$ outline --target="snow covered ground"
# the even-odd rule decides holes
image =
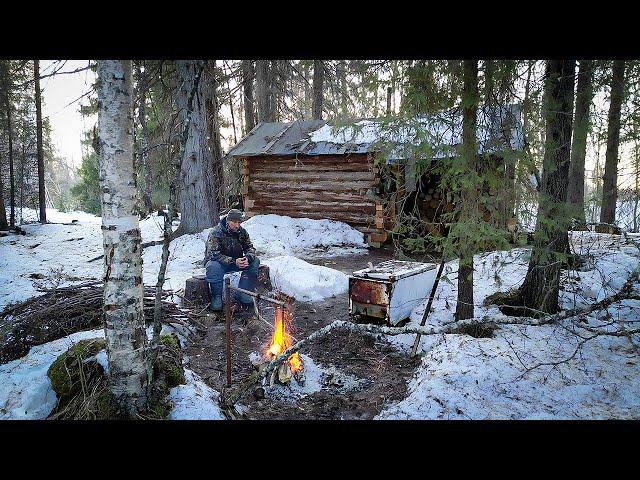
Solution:
[[[37,211],[24,209],[23,214],[25,236],[12,235],[0,238],[0,310],[10,303],[39,295],[37,286],[65,285],[103,278],[103,260],[89,261],[103,254],[101,218],[84,212],[59,212],[54,209],[46,209],[50,224],[26,223],[37,220]],[[312,265],[292,255],[325,256],[366,251],[362,234],[344,223],[325,220],[295,219],[273,215],[255,217],[244,223],[264,262],[270,266],[272,284],[284,292],[300,300],[317,301],[347,291],[347,275],[327,267]],[[56,398],[46,373],[52,362],[78,340],[104,336],[103,329],[75,334],[31,349],[25,357],[0,366],[0,418],[46,418],[55,406]],[[170,398],[174,405],[170,419],[223,419],[216,402],[218,394],[191,371],[186,370],[187,384],[172,389]],[[209,229],[197,234],[181,236],[171,243],[165,289],[182,290],[188,277],[205,272],[201,264]],[[160,265],[162,245],[147,247],[143,253],[143,279],[145,284],[155,285]],[[164,219],[155,214],[140,222],[143,243],[161,238]],[[239,273],[234,275],[233,283],[238,284]],[[99,358],[103,360],[107,357],[102,351]]]
[[[321,252],[331,256],[352,253],[365,253],[366,244],[362,233],[341,222],[330,220],[316,220],[305,218],[295,218],[271,214],[254,216],[241,224],[247,231],[256,249],[268,256],[297,254],[302,257],[311,256]]]
[[[492,338],[474,338],[467,335],[423,336],[420,346],[422,362],[410,384],[406,399],[386,406],[378,418],[401,419],[429,419],[640,418],[639,337],[599,337],[585,342],[580,349],[575,324],[568,320],[560,324],[533,327],[501,325]],[[64,284],[102,277],[102,261],[87,262],[102,253],[101,218],[81,212],[63,213],[49,211],[49,220],[68,223],[76,219],[76,225],[24,225],[29,235],[0,238],[0,309],[10,302],[38,295],[33,283],[46,281],[28,277],[33,273],[59,277]],[[329,253],[334,249],[355,252],[363,250],[362,235],[345,225],[266,215],[271,218],[253,217],[244,224],[271,271],[273,284],[284,292],[309,302],[346,292],[346,274],[304,262],[300,257]],[[595,269],[568,273],[562,280],[561,303],[563,308],[584,307],[618,291],[633,270],[639,268],[640,235],[629,235],[636,245],[625,243],[624,237],[575,231],[570,238],[576,252],[593,256]],[[102,336],[102,330],[78,333],[31,349],[27,356],[0,366],[0,418],[45,418],[56,403],[45,372],[54,359],[78,339]],[[481,305],[488,295],[520,285],[526,273],[529,249],[515,249],[509,252],[491,252],[475,256],[475,318],[506,318],[496,307]],[[175,405],[171,418],[222,418],[216,403],[218,394],[187,370],[187,384],[173,389],[170,396]],[[181,289],[187,277],[205,271],[200,264],[208,231],[193,235],[186,235],[172,242],[166,288]],[[438,326],[454,319],[457,291],[457,261],[448,262],[428,323]],[[590,326],[616,329],[640,325],[640,300],[626,300],[587,317]],[[159,264],[161,246],[144,249],[144,282],[154,284]],[[144,242],[161,236],[162,218],[150,217],[140,224]],[[415,335],[387,337],[401,351],[409,352]],[[426,301],[412,311],[411,323],[420,323]],[[304,393],[312,393],[319,382],[310,382]],[[580,336],[589,337],[588,332],[579,329]],[[315,378],[311,367],[308,379]]]
[[[348,292],[348,275],[337,270],[322,266],[310,264],[296,257],[288,255],[269,258],[263,261],[270,267],[270,278],[274,289],[280,291],[301,301],[313,302],[344,293]]]
[[[598,337],[577,348],[582,339],[575,334],[576,329],[568,320],[558,325],[534,326],[501,326],[492,338],[475,338],[465,335],[423,336],[421,342],[422,362],[409,386],[407,398],[385,408],[378,418],[385,419],[537,419],[640,418],[640,337]],[[620,289],[632,271],[640,267],[638,247],[623,244],[621,237],[587,232],[574,232],[571,241],[577,252],[595,255],[595,268],[590,271],[574,273],[562,279],[561,304],[563,308],[583,307],[600,300]],[[476,318],[506,318],[495,306],[486,307],[481,304],[489,294],[518,286],[526,274],[529,251],[515,248],[512,252],[494,252],[474,257],[474,298]],[[446,265],[447,277],[439,286],[428,324],[441,325],[452,320],[455,310],[457,290],[457,260]],[[598,312],[588,317],[589,326],[595,327],[610,323],[612,329],[637,327],[640,317],[640,300],[627,300],[609,307],[608,315]],[[389,337],[400,350],[410,351],[415,335]],[[426,306],[426,301],[412,312],[411,323],[418,325]],[[589,331],[577,330],[582,337],[590,337]]]
[[[78,332],[46,344],[32,347],[26,356],[0,366],[0,419],[45,419],[53,410],[56,404],[56,395],[52,388],[47,372],[52,363],[63,353],[80,340],[95,338],[104,338],[104,329],[96,329],[91,331]],[[218,420],[224,418],[218,407],[217,401],[219,396],[218,392],[204,384],[199,377],[185,366],[185,374],[186,384],[172,388],[168,398],[174,405],[168,419],[181,420],[197,419]],[[107,351],[103,350],[95,356],[108,374]],[[171,327],[163,326],[162,334],[174,331]],[[150,339],[152,333],[152,327],[148,327],[147,334]],[[181,343],[185,340],[178,332]]]
[[[40,294],[35,287],[39,285],[50,286],[56,281],[61,286],[89,280],[100,280],[103,274],[103,263],[101,259],[90,261],[103,254],[101,218],[84,212],[59,212],[54,209],[47,209],[47,217],[51,224],[23,224],[27,236],[12,235],[0,238],[0,310],[10,303],[24,300]],[[276,256],[290,267],[295,266],[296,283],[283,281],[281,273],[272,282],[294,285],[303,278],[304,289],[289,288],[289,293],[296,298],[308,300],[307,291],[318,289],[313,296],[314,301],[346,291],[343,274],[338,273],[333,276],[340,279],[340,288],[329,288],[328,268],[290,259],[295,256],[304,258],[366,252],[363,234],[341,222],[326,220],[297,219],[275,215],[260,215],[243,222],[262,260]],[[205,271],[202,264],[205,242],[210,229],[196,234],[182,236],[172,241],[164,288],[176,291],[183,289],[187,278]],[[143,282],[148,285],[155,285],[161,261],[162,245],[146,247],[143,252]],[[154,214],[139,223],[143,242],[161,239],[163,218]],[[24,220],[36,220],[36,211],[24,209]],[[283,266],[272,260],[267,263],[277,272],[283,272]]]
[[[32,347],[27,355],[23,357],[0,366],[0,419],[44,419],[50,414],[56,404],[56,396],[51,387],[50,379],[47,375],[48,368],[58,357],[80,340],[94,338],[104,338],[104,329],[97,329],[89,331],[78,332],[46,344]]]

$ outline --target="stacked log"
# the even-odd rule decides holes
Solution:
[[[315,219],[330,219],[345,222],[362,231],[366,229],[372,234],[384,234],[384,221],[380,199],[376,195],[376,188],[379,181],[379,173],[373,163],[373,159],[364,153],[351,155],[322,155],[298,157],[274,156],[252,157],[244,159],[243,172],[246,216],[250,217],[257,214],[274,214]]]

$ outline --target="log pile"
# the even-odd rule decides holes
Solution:
[[[367,154],[293,156],[259,156],[244,158],[242,167],[244,204],[247,217],[259,214],[274,214],[315,219],[330,219],[345,222],[364,233],[373,235],[372,240],[377,242],[386,240],[383,228],[382,204],[376,193],[380,180],[379,169],[373,164],[373,158]]]
[[[78,331],[99,328],[102,324],[103,287],[101,281],[92,281],[72,286],[52,289],[39,289],[45,294],[9,307],[2,312],[0,324],[0,364],[19,358],[27,354],[31,347],[52,341]],[[203,328],[198,319],[198,315],[167,300],[173,291],[162,291],[162,322],[166,324],[178,324],[193,332]],[[155,287],[145,286],[144,293],[144,311],[147,324],[152,323],[155,295]]]
[[[416,204],[421,213],[421,217],[425,223],[427,231],[430,235],[439,237],[444,235],[444,226],[441,217],[442,213],[451,213],[454,209],[454,204],[447,201],[443,193],[433,188],[428,188],[423,191],[418,192],[416,200]]]

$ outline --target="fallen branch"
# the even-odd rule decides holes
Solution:
[[[147,247],[159,245],[163,244],[164,240],[154,240],[156,241],[152,241],[141,243],[141,249],[143,250]],[[91,262],[104,258],[104,254],[102,254],[98,256],[87,261],[88,263]]]
[[[452,322],[442,326],[417,326],[409,325],[402,327],[389,327],[370,324],[358,324],[347,321],[338,320],[318,330],[309,336],[297,342],[277,356],[259,372],[255,372],[243,382],[239,388],[232,392],[226,392],[222,397],[222,404],[226,407],[230,407],[237,401],[256,383],[260,382],[264,384],[264,380],[284,361],[307,344],[327,334],[337,328],[343,328],[355,333],[370,334],[380,334],[393,336],[403,334],[436,335],[457,333],[462,328],[469,326],[477,326],[490,324],[541,326],[579,315],[586,315],[594,311],[605,308],[618,301],[631,298],[635,299],[639,296],[633,290],[633,284],[638,281],[640,271],[634,271],[627,280],[619,292],[583,309],[573,309],[540,318],[514,317],[491,319],[485,317],[480,320],[474,318]],[[622,332],[599,332],[588,339],[601,335],[624,336],[640,333],[640,329],[635,329]]]

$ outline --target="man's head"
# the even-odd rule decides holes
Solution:
[[[243,213],[239,210],[235,209],[231,209],[226,216],[227,224],[230,230],[234,231],[238,230],[243,219]]]

